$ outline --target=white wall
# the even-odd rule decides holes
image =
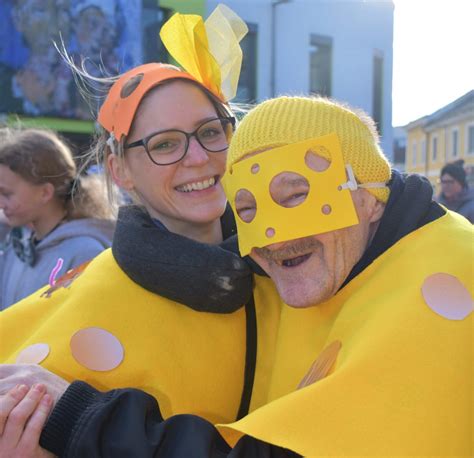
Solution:
[[[273,7],[275,11],[275,95],[284,93],[297,94],[308,94],[310,86],[310,34],[332,37],[332,97],[363,109],[372,115],[372,91],[373,57],[376,50],[382,53],[384,66],[382,131],[383,129],[382,147],[389,158],[392,153],[392,108],[391,97],[392,93],[393,31],[393,5],[391,1],[375,0],[294,0]],[[244,21],[258,25],[257,80],[257,99],[262,100],[272,96],[271,62],[272,58],[272,11],[271,0],[224,0]],[[210,0],[207,4],[208,12],[212,11],[220,1]]]

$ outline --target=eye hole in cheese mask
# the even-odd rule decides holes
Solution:
[[[242,256],[249,254],[252,248],[323,233],[358,224],[358,220],[351,193],[360,187],[386,187],[386,183],[375,183],[357,184],[350,164],[344,164],[341,148],[336,133],[270,149],[256,153],[234,164],[223,180],[224,188],[236,215],[239,238],[239,248]]]

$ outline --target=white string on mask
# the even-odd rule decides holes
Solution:
[[[354,173],[350,164],[347,164],[345,167],[348,179],[347,182],[339,186],[339,190],[348,189],[354,191],[360,188],[368,189],[381,188],[385,188],[387,187],[386,183],[380,182],[376,182],[359,184],[356,179]]]

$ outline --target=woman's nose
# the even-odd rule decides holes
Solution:
[[[183,164],[187,166],[198,166],[203,165],[209,161],[209,154],[200,144],[195,137],[191,137],[189,141],[188,150],[183,160]]]

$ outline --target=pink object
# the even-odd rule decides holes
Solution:
[[[118,339],[111,333],[102,328],[94,327],[89,327],[78,331],[71,337],[70,345],[73,356],[79,364],[89,369],[97,371],[109,371],[119,366],[123,360],[124,352],[122,345]]]
[[[55,285],[56,279],[57,276],[63,265],[64,261],[62,258],[58,258],[57,262],[55,266],[52,270],[49,277],[49,284],[51,287]]]
[[[427,277],[422,286],[422,294],[426,303],[434,312],[443,317],[452,320],[464,320],[474,309],[474,302],[469,292],[466,288],[455,276],[445,273],[437,273]]]
[[[29,346],[24,349],[17,355],[16,362],[18,364],[40,364],[48,356],[50,352],[50,348],[48,344],[44,343],[37,343]]]

